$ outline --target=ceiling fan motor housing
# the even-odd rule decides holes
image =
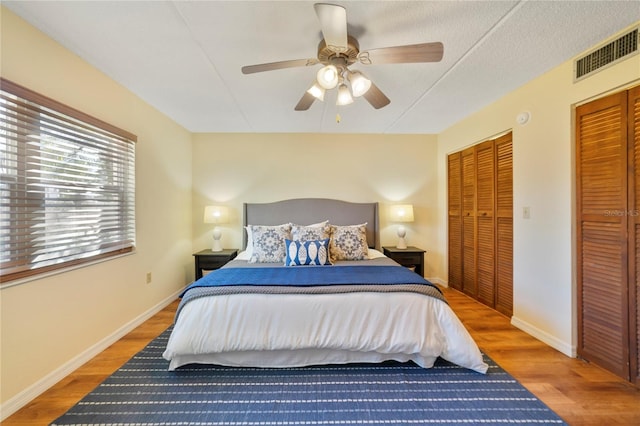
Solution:
[[[323,64],[327,65],[332,64],[338,67],[347,67],[358,61],[359,47],[358,41],[353,36],[348,36],[346,49],[338,48],[334,46],[327,46],[324,39],[321,40],[318,46],[317,59]]]

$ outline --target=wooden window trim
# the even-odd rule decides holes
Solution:
[[[105,132],[101,135],[116,139],[121,138],[123,143],[136,144],[137,136],[76,109],[63,104],[4,78],[0,77],[0,89],[15,96],[33,103],[47,110],[49,115],[63,123],[86,129],[90,127],[94,134],[99,135],[100,130]],[[135,248],[135,237],[131,245],[123,246],[119,243],[114,245],[114,249],[91,256],[62,261],[58,263],[10,272],[0,274],[0,284],[9,284],[13,281],[20,280],[74,267],[133,252]],[[32,114],[28,110],[34,111],[36,121],[38,114],[33,105],[23,105],[19,107],[21,115],[28,117]],[[2,264],[11,264],[13,258],[9,258],[8,262]],[[135,176],[133,176],[133,184],[135,189]],[[68,117],[78,121],[71,121]],[[14,104],[19,105],[19,101]]]
[[[103,121],[90,115],[40,94],[4,78],[0,77],[0,88],[15,95],[29,100],[47,108],[51,109],[112,133],[127,139],[133,142],[137,142],[137,136],[131,133]]]

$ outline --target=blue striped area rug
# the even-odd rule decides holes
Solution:
[[[433,369],[423,369],[412,363],[357,364],[281,369],[236,368],[198,365],[186,366],[172,372],[168,371],[168,362],[162,358],[170,330],[163,333],[51,425],[230,425],[332,425],[527,424],[566,424],[550,409],[489,358],[484,356],[490,368],[485,376],[439,359]]]

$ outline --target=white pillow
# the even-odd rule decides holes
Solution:
[[[253,238],[250,226],[244,226],[245,230],[247,233],[247,243],[245,248],[245,252],[247,253],[249,258],[251,257],[253,249]]]
[[[383,253],[375,249],[369,248],[368,249],[368,257],[370,260],[383,257],[386,257]],[[240,255],[236,256],[239,257],[239,256]]]
[[[317,223],[308,225],[306,226],[310,227],[323,227],[325,226],[330,222],[327,220]]]
[[[243,251],[239,252],[237,255],[234,259],[235,260],[243,260],[247,261],[249,260],[251,256],[247,249]]]

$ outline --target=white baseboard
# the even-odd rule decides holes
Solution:
[[[434,278],[425,278],[432,283],[440,285],[444,287],[448,287],[448,282],[442,279],[437,277],[432,277]]]
[[[546,332],[541,330],[533,325],[514,316],[511,319],[511,324],[516,327],[552,347],[565,355],[573,358],[577,357],[577,350],[576,346],[567,343]],[[441,285],[444,287],[448,287],[448,282],[440,278],[426,278],[432,282]]]
[[[575,358],[577,355],[577,350],[575,346],[558,339],[554,336],[547,333],[548,332],[543,331],[529,323],[519,319],[514,316],[511,319],[511,324],[557,350],[569,357]]]
[[[60,367],[5,402],[0,407],[0,421],[4,421],[8,417],[26,405],[68,375],[140,325],[174,301],[183,290],[183,288],[163,300],[139,316],[135,318],[110,335],[100,341],[75,357]]]

